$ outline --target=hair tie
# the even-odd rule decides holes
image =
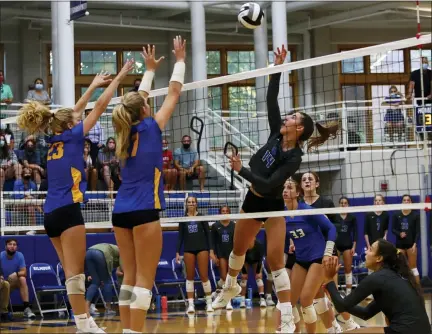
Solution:
[[[397,250],[397,255],[399,255],[401,251],[398,249]]]

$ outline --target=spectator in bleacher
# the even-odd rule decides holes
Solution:
[[[417,244],[420,238],[420,217],[417,211],[410,210],[401,210],[393,214],[392,221],[392,231],[396,237],[396,246],[407,258],[409,266],[418,284],[420,283],[419,273],[417,267]],[[402,199],[402,204],[412,204],[412,200],[411,195],[405,194]]]
[[[39,150],[37,150],[36,143],[34,139],[30,139],[25,142],[23,155],[22,158],[23,166],[30,169],[33,179],[39,189],[41,182],[44,173],[44,168],[40,167],[42,163]]]
[[[176,261],[180,264],[180,250],[183,244],[184,258],[184,262],[186,269],[186,289],[188,300],[188,306],[187,313],[195,313],[194,298],[194,291],[195,269],[197,263],[199,275],[201,280],[204,292],[206,296],[206,312],[213,312],[211,294],[211,285],[208,277],[209,253],[210,249],[210,256],[214,257],[211,235],[208,222],[204,221],[199,222],[193,221],[193,217],[199,216],[197,197],[189,196],[186,200],[186,207],[185,216],[191,217],[191,221],[179,223],[179,230],[176,257]]]
[[[31,101],[37,101],[43,104],[47,105],[51,104],[51,100],[49,95],[47,91],[45,89],[43,80],[40,78],[36,78],[33,85],[34,89],[28,91],[27,97],[24,102],[27,103]]]
[[[432,81],[432,72],[429,68],[429,63],[427,57],[422,57],[422,74],[420,69],[415,70],[411,72],[408,92],[407,99],[408,102],[412,102],[413,92],[414,94],[414,98],[418,99],[424,97],[426,97],[425,104],[429,104],[432,103],[432,99],[431,95],[432,95],[431,89]],[[423,105],[423,100],[417,100],[417,105]],[[421,75],[423,75],[423,96],[422,93],[422,80]]]
[[[177,148],[174,152],[174,162],[175,166],[179,173],[179,178],[180,190],[185,190],[186,179],[198,178],[200,185],[200,190],[204,191],[205,173],[204,167],[200,165],[200,161],[198,157],[197,151],[191,148],[191,137],[188,135],[184,135],[182,138],[182,148]]]
[[[337,238],[335,242],[335,246],[338,251],[338,256],[342,255],[343,259],[345,276],[346,288],[346,295],[350,294],[352,290],[352,283],[353,279],[352,274],[352,269],[353,257],[356,251],[357,239],[357,222],[356,217],[352,214],[348,213],[343,213],[341,214],[335,215],[335,223],[337,231]],[[339,207],[349,207],[349,200],[345,197],[341,197],[339,200]]]
[[[228,220],[222,220],[212,225],[211,231],[212,237],[212,252],[210,256],[215,265],[218,267],[220,275],[220,279],[217,283],[217,288],[222,289],[225,282],[228,271],[228,266],[229,256],[233,248],[233,242],[235,226],[235,222]],[[228,206],[222,206],[219,210],[219,214],[229,214],[232,212]],[[227,310],[232,310],[233,308],[230,300],[226,307]]]
[[[15,149],[14,148],[14,135],[10,128],[10,124],[2,124],[4,123],[0,124],[0,134],[2,134],[5,136],[6,142],[11,150]]]
[[[16,239],[10,238],[5,241],[5,251],[1,252],[0,256],[3,273],[4,277],[9,281],[11,291],[12,289],[19,288],[21,297],[24,307],[24,317],[29,318],[36,318],[30,307],[28,287],[26,279],[27,275],[27,272],[25,260],[23,254],[17,250],[18,247]]]
[[[8,308],[10,297],[10,286],[9,282],[5,279],[2,267],[1,258],[0,259],[0,318],[1,322],[3,322],[9,320],[8,313]]]
[[[381,102],[383,106],[389,106],[390,108],[386,110],[386,113],[384,117],[385,127],[385,133],[389,135],[390,141],[394,141],[395,134],[398,136],[399,141],[402,141],[402,135],[404,132],[404,123],[405,119],[400,106],[403,105],[402,94],[398,90],[396,86],[392,85],[389,90],[389,96],[385,97],[385,101]]]
[[[134,82],[134,87],[130,90],[128,91],[131,92],[138,92],[138,90],[142,80],[141,78],[136,78]]]
[[[35,197],[31,195],[31,191],[37,191],[37,186],[31,179],[31,169],[24,167],[22,173],[22,179],[15,181],[13,191],[18,193],[14,194],[14,199],[25,199],[29,200],[35,198]],[[41,207],[30,202],[26,202],[25,205],[19,205],[17,202],[17,208],[21,211],[27,212],[30,219],[31,225],[36,225],[36,221],[35,214],[36,210],[42,213],[43,211]],[[28,193],[21,193],[26,192]]]
[[[112,276],[113,270],[119,266],[119,250],[116,245],[105,243],[97,244],[89,248],[86,253],[85,262],[86,270],[89,274],[91,279],[91,284],[86,293],[86,301],[89,308],[92,301],[97,294],[99,289],[103,284],[102,292],[105,302],[106,309],[105,311],[105,315],[114,315],[117,313],[111,308],[112,298]]]
[[[98,154],[100,150],[104,145],[103,146],[104,138],[104,132],[102,127],[100,123],[100,121],[97,121],[95,126],[90,130],[86,136],[86,139],[90,140],[91,144],[90,149],[90,156],[93,163],[96,167],[97,162]],[[86,109],[85,113],[86,118],[92,110],[93,109]]]
[[[0,191],[2,191],[5,181],[11,179],[15,178],[17,180],[21,179],[21,166],[18,161],[18,159],[14,151],[10,149],[6,142],[6,138],[4,134],[0,134]]]
[[[387,239],[387,236],[389,224],[389,216],[388,212],[376,211],[368,213],[365,218],[364,229],[364,235],[367,249],[370,250],[371,245],[380,238]],[[385,199],[383,195],[377,194],[374,199],[374,205],[378,206],[385,204]]]
[[[162,143],[163,149],[163,168],[164,178],[165,190],[174,190],[177,180],[177,169],[175,169],[173,155],[171,149],[170,151],[168,145],[168,141],[167,139],[163,139]]]
[[[120,185],[120,162],[116,155],[116,142],[113,137],[109,137],[106,142],[106,146],[99,151],[98,158],[99,163],[101,167],[100,172],[102,176],[109,191],[117,190]]]
[[[96,190],[97,176],[97,171],[95,167],[94,166],[93,161],[90,155],[91,146],[91,142],[89,139],[85,139],[84,146],[84,152],[83,156],[85,163],[85,168],[84,168],[86,175],[87,181],[90,187],[91,192]]]
[[[13,102],[13,94],[11,89],[9,85],[5,84],[5,81],[4,74],[3,70],[0,70],[0,102],[3,103],[9,104]],[[0,109],[3,109],[3,106],[1,106]]]

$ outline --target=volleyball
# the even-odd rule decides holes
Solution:
[[[247,3],[243,5],[240,9],[238,16],[238,21],[246,28],[251,29],[255,29],[261,25],[262,19],[264,17],[264,13],[261,8],[259,4],[250,2],[252,3]]]

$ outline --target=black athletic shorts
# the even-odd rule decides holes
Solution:
[[[58,208],[49,213],[44,213],[44,227],[48,236],[51,238],[59,237],[62,233],[70,228],[77,226],[84,225],[84,220],[81,212],[80,203],[74,203],[69,205]]]
[[[291,270],[296,262],[296,256],[294,251],[292,254],[288,254],[287,260],[286,261],[285,268],[289,269]]]
[[[309,270],[310,266],[315,263],[318,264],[322,264],[322,258],[320,258],[308,262],[304,262],[296,260],[296,262],[295,263],[299,265],[306,270]]]
[[[345,252],[344,251],[352,249],[353,245],[354,244],[349,245],[339,244],[334,245],[336,246],[335,248],[341,253]]]
[[[262,266],[262,262],[257,262],[255,263],[245,263],[247,264],[251,267],[256,264],[256,267],[255,274],[257,274],[261,273]],[[244,265],[241,270],[242,274],[247,275],[248,275],[248,271],[245,265]]]
[[[246,213],[270,212],[273,211],[284,211],[284,202],[282,198],[278,199],[279,198],[269,198],[259,197],[249,190],[245,198],[242,206],[242,210]],[[266,222],[267,218],[256,218],[255,220],[262,222]]]
[[[196,256],[201,252],[205,251],[209,251],[207,250],[203,249],[205,250],[188,251],[184,251],[184,253],[188,253],[192,254]]]
[[[134,227],[159,220],[159,214],[160,210],[152,209],[154,210],[140,210],[122,213],[112,213],[112,223],[114,227],[117,227],[129,229],[133,229]]]
[[[389,327],[384,327],[384,333],[387,334],[397,334],[401,332],[398,332]]]
[[[407,245],[408,244],[398,243],[396,240],[396,248],[400,249],[405,250],[412,248],[413,244]]]

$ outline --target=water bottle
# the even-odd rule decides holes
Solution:
[[[252,288],[248,288],[248,299],[252,300],[253,294]]]
[[[156,295],[155,301],[156,305],[156,310],[159,311],[161,310],[161,297],[160,295]]]
[[[252,307],[252,301],[249,297],[248,299],[245,299],[245,304],[247,309],[251,309]]]
[[[166,296],[163,296],[161,299],[161,305],[162,311],[166,312],[168,309],[168,301]]]

